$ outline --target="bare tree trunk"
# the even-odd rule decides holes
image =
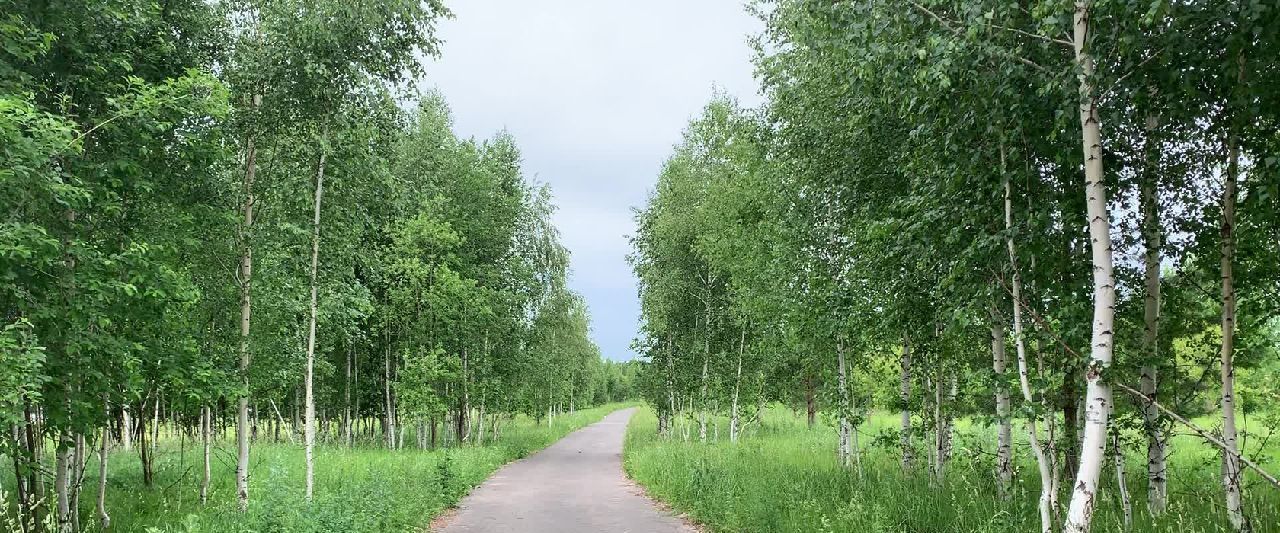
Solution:
[[[153,462],[153,447],[147,442],[148,438],[148,433],[145,416],[139,416],[137,419],[138,438],[137,445],[140,455],[140,460],[142,468],[144,486],[150,487],[154,481]],[[141,412],[145,411],[145,401],[139,411]]]
[[[933,381],[933,415],[932,419],[933,425],[933,447],[930,455],[931,459],[931,484],[936,485],[941,482],[942,468],[943,426],[943,415],[942,410],[943,398],[942,391],[943,387],[941,371],[939,367]]]
[[[1062,436],[1062,466],[1070,475],[1078,469],[1078,461],[1080,446],[1080,428],[1083,424],[1083,412],[1080,408],[1078,381],[1080,377],[1080,373],[1074,364],[1069,364],[1065,369],[1062,380],[1061,394]],[[1055,481],[1055,490],[1060,485]]]
[[[730,432],[730,439],[731,443],[736,443],[739,437],[739,395],[741,380],[743,357],[745,349],[745,326],[741,332],[739,354],[738,354],[731,409]]]
[[[704,325],[705,329],[704,340],[704,356],[701,377],[700,407],[701,411],[699,423],[699,438],[702,443],[707,443],[707,429],[708,411],[707,404],[709,373],[710,343],[711,327],[711,312],[709,292],[705,303],[706,312]]]
[[[212,416],[211,409],[207,405],[202,408],[201,433],[202,445],[203,467],[202,478],[200,486],[200,498],[201,504],[206,504],[208,499],[208,492],[211,479],[211,446],[210,437],[212,422]]]
[[[346,362],[344,378],[344,411],[342,421],[343,441],[345,446],[349,448],[352,446],[352,421],[351,388],[353,348],[348,338],[348,344],[346,352]]]
[[[1140,389],[1144,396],[1153,401],[1157,399],[1158,382],[1157,365],[1159,361],[1159,337],[1161,294],[1160,268],[1162,239],[1157,200],[1158,185],[1155,164],[1157,146],[1155,136],[1158,125],[1158,117],[1154,114],[1147,116],[1144,174],[1140,189],[1140,207],[1142,218],[1142,231],[1145,245],[1144,262],[1145,295],[1144,300],[1144,327],[1142,346],[1146,363],[1140,368]],[[1148,401],[1141,406],[1148,444],[1147,449],[1148,508],[1154,517],[1163,514],[1167,506],[1165,437],[1157,408]]]
[[[121,447],[127,451],[132,449],[132,436],[133,426],[128,404],[122,404],[121,429],[120,428],[121,439]]]
[[[672,339],[668,336],[667,345],[667,385],[668,399],[670,411],[668,417],[669,419],[666,437],[670,437],[672,426],[674,423],[677,415],[677,411],[675,395],[674,368],[674,358],[675,356]]]
[[[356,357],[353,349],[352,354],[351,389],[357,392],[351,403],[351,417],[348,422],[349,446],[354,446],[354,439],[359,433],[354,425],[361,419],[359,389],[359,358]]]
[[[1012,274],[1011,291],[1013,302],[1013,318],[1015,347],[1018,361],[1019,380],[1024,402],[1028,404],[1035,404],[1035,399],[1030,384],[1028,359],[1026,352],[1022,314],[1021,278],[1019,270],[1015,245],[1011,234],[1006,234],[1006,242]],[[1038,506],[1042,532],[1047,533],[1053,531],[1053,516],[1055,484],[1051,461],[1039,439],[1037,419],[1034,415],[1027,419],[1030,446],[1035,456],[1040,476],[1041,486],[1041,493]],[[1005,220],[1006,233],[1012,231],[1012,195],[1009,177],[1006,172],[1003,177]],[[1001,148],[1001,170],[1005,171],[1005,153],[1003,143]]]
[[[856,472],[859,479],[863,479],[863,468],[861,460],[858,430],[859,426],[850,422],[851,446],[851,453],[855,467]],[[850,412],[861,418],[857,403],[856,397],[851,397]]]
[[[461,408],[460,406],[458,429],[459,443],[469,443],[470,423],[469,425],[470,407],[469,385],[470,379],[468,364],[468,349],[464,346],[462,350],[462,385],[463,391]]]
[[[96,507],[99,524],[102,531],[106,531],[110,529],[111,520],[106,508],[106,496],[107,474],[108,461],[109,457],[110,431],[105,425],[102,430],[101,438],[97,452],[99,464],[98,472],[99,476],[98,481]],[[104,396],[104,406],[105,404],[105,394]]]
[[[921,424],[920,428],[926,461],[925,470],[932,487],[935,481],[936,445],[934,430],[937,430],[934,422],[936,414],[933,406],[935,402],[934,377],[925,372],[923,378],[921,400]]]
[[[286,425],[281,413],[273,399],[268,399],[269,403],[276,415],[276,419],[275,424],[276,432],[277,434],[280,428]],[[291,444],[296,444],[296,441],[293,436],[293,432],[289,431],[287,434]],[[271,419],[268,417],[268,423],[271,424]],[[276,439],[278,442],[278,437]]]
[[[1112,451],[1117,485],[1123,516],[1124,530],[1128,531],[1132,530],[1133,515],[1131,498],[1129,493],[1125,476],[1125,466],[1123,450],[1121,446],[1120,436],[1118,431],[1112,433]]]
[[[310,282],[309,327],[306,354],[306,367],[304,379],[305,411],[304,426],[305,468],[305,497],[308,502],[314,499],[314,452],[316,428],[313,375],[316,338],[318,288],[317,284],[318,270],[318,256],[320,240],[321,207],[325,166],[327,154],[326,147],[322,146],[317,173],[314,192],[314,206]]]
[[[1093,269],[1094,299],[1090,362],[1086,372],[1087,387],[1085,424],[1079,465],[1064,528],[1067,533],[1088,532],[1093,517],[1098,482],[1107,443],[1108,420],[1112,399],[1111,386],[1102,376],[1112,362],[1115,300],[1115,288],[1109,218],[1101,142],[1101,129],[1093,83],[1094,61],[1088,49],[1091,0],[1075,0],[1073,45],[1079,74],[1080,96],[1079,105],[1086,187],[1085,186]]]
[[[75,444],[71,469],[71,482],[70,505],[72,530],[78,531],[81,523],[80,516],[80,496],[83,484],[88,457],[85,437],[82,432],[75,435]]]
[[[383,428],[385,445],[390,449],[395,449],[395,440],[394,419],[391,392],[391,348],[388,337],[387,345],[384,351],[384,419]]]
[[[949,409],[944,412],[943,425],[943,445],[941,449],[941,461],[940,459],[941,470],[939,478],[941,482],[944,478],[943,473],[952,456],[953,446],[953,435],[954,423],[953,410]],[[948,405],[954,405],[958,395],[958,375],[954,369],[950,372],[949,385],[949,389],[947,397]]]
[[[43,458],[41,433],[36,425],[39,419],[36,411],[39,407],[34,407],[29,399],[24,398],[23,423],[20,434],[22,440],[26,479],[25,478],[26,490],[21,502],[25,515],[22,519],[25,530],[28,521],[31,526],[30,530],[37,533],[42,531],[45,500],[45,491],[43,471],[41,464]],[[15,457],[15,475],[20,471]]]
[[[27,516],[30,509],[28,494],[29,490],[27,484],[28,480],[24,477],[22,469],[26,443],[23,429],[20,424],[12,424],[10,436],[15,446],[14,452],[11,456],[15,483],[17,520],[22,533],[29,533]]]
[[[158,392],[156,400],[153,405],[152,437],[150,443],[151,450],[154,455],[156,450],[160,436],[161,423],[160,408],[162,401],[162,397]]]
[[[699,428],[699,437],[701,443],[707,443],[707,426],[708,418],[707,397],[709,376],[708,365],[709,365],[708,356],[704,354],[704,358],[701,376],[700,409]]]
[[[902,352],[900,361],[901,369],[899,396],[901,404],[901,421],[900,444],[902,456],[901,463],[904,470],[908,470],[912,467],[914,460],[911,444],[911,415],[910,406],[911,384],[911,349],[910,338],[904,334]]]
[[[839,390],[840,405],[839,420],[839,440],[838,455],[841,466],[847,468],[851,466],[851,432],[849,416],[849,395],[846,371],[846,363],[843,340],[839,339],[836,344],[837,358],[837,378]]]
[[[55,456],[55,487],[57,511],[57,524],[59,533],[71,533],[72,529],[70,491],[70,480],[72,465],[73,442],[65,432],[60,437]]]
[[[1012,480],[1012,430],[1010,417],[1011,405],[1009,393],[1006,384],[1006,370],[1007,364],[1004,326],[993,303],[991,314],[991,328],[993,363],[996,383],[995,390],[996,414],[998,421],[998,430],[996,456],[996,479],[1000,499],[1005,500],[1009,499]]]
[[[256,171],[256,155],[255,140],[251,134],[247,141],[244,187],[243,222],[241,230],[242,252],[239,276],[241,304],[240,335],[240,356],[239,367],[244,393],[238,398],[236,479],[238,507],[241,512],[247,511],[249,498],[248,483],[250,422],[249,417],[249,369],[251,362],[250,343],[252,259],[252,230],[254,218],[255,198],[253,188]],[[252,96],[252,104],[254,108],[260,106],[262,97],[259,93]]]
[[[1234,229],[1240,152],[1237,139],[1232,131],[1228,137],[1228,162],[1222,198],[1221,247],[1222,308],[1221,315],[1222,340],[1220,353],[1221,359],[1220,366],[1222,386],[1221,395],[1221,407],[1223,416],[1222,439],[1229,449],[1225,451],[1223,458],[1223,481],[1228,517],[1234,529],[1240,531],[1249,529],[1248,519],[1244,513],[1241,481],[1242,471],[1239,459],[1238,437],[1235,414],[1234,381],[1234,334],[1236,318],[1236,298],[1234,288],[1233,266],[1235,251]],[[1241,69],[1243,69],[1243,56],[1241,56]]]
[[[1043,443],[1045,450],[1045,454],[1048,459],[1051,473],[1049,502],[1055,524],[1060,521],[1059,491],[1063,469],[1063,465],[1059,453],[1059,443],[1057,419],[1049,394],[1042,394],[1040,398],[1043,421],[1045,432]],[[1043,376],[1048,372],[1044,359],[1044,352],[1041,339],[1037,339],[1035,352],[1037,365],[1037,375]]]

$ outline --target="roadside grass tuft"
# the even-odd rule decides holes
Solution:
[[[155,484],[145,488],[136,452],[115,451],[109,461],[107,509],[112,519],[112,532],[139,532],[241,533],[246,532],[386,532],[425,531],[432,518],[455,504],[502,465],[540,450],[571,432],[602,419],[606,414],[632,404],[611,404],[557,416],[551,428],[523,416],[505,424],[497,444],[428,450],[413,449],[406,437],[406,448],[398,451],[364,447],[316,446],[315,499],[310,505],[304,501],[304,459],[301,445],[258,442],[251,449],[250,507],[245,514],[237,511],[234,482],[234,439],[219,440],[214,447],[209,503],[201,506],[197,490],[202,470],[199,443],[168,441],[161,444],[155,465]],[[88,531],[98,531],[95,508],[98,466],[96,459],[89,460],[79,513]],[[11,470],[0,468],[0,479],[13,479]],[[0,505],[11,516],[11,505]]]
[[[875,413],[861,429],[863,477],[836,464],[837,431],[824,422],[809,430],[803,419],[782,408],[768,409],[763,425],[752,428],[736,446],[727,442],[727,421],[719,419],[721,441],[704,445],[697,442],[696,422],[688,443],[676,433],[670,441],[657,437],[654,411],[643,408],[631,419],[624,454],[626,471],[652,495],[717,532],[985,532],[1038,531],[1039,484],[1036,468],[1025,443],[1025,433],[1015,429],[1016,480],[1011,500],[998,499],[994,476],[994,429],[958,419],[954,454],[942,487],[932,488],[925,472],[925,454],[918,451],[916,471],[904,474],[897,450],[870,446],[878,433],[894,429],[898,422],[896,414]],[[1228,532],[1215,450],[1189,435],[1179,435],[1171,442],[1168,513],[1154,520],[1146,510],[1145,450],[1132,449],[1127,457],[1126,476],[1134,507],[1134,532]],[[1280,531],[1280,493],[1250,475],[1246,491],[1246,510],[1257,532]],[[1114,470],[1109,461],[1104,471],[1094,531],[1123,531]],[[1069,499],[1070,474],[1064,474],[1061,504]],[[1280,444],[1270,443],[1264,457],[1280,458]]]

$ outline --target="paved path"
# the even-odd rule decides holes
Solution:
[[[627,533],[691,532],[696,531],[660,509],[624,476],[621,463],[621,453],[627,423],[635,411],[633,407],[612,413],[599,422],[572,433],[544,450],[502,468],[461,501],[457,515],[445,520],[441,533],[594,533],[598,532]]]

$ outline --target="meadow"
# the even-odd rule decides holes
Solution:
[[[989,532],[1036,531],[1040,525],[1036,507],[1040,487],[1035,464],[1025,443],[1026,433],[1015,425],[1016,486],[1010,500],[998,499],[993,466],[994,429],[966,420],[957,420],[955,450],[942,486],[933,488],[924,469],[923,451],[917,454],[917,471],[903,473],[898,448],[878,444],[897,440],[881,438],[898,424],[898,414],[874,413],[860,429],[862,474],[839,467],[836,457],[837,431],[823,421],[807,429],[803,416],[777,406],[767,410],[762,423],[749,428],[738,444],[721,441],[699,444],[695,427],[688,443],[681,437],[680,426],[669,441],[656,435],[656,416],[649,408],[639,411],[628,428],[624,462],[629,476],[646,488],[649,494],[716,532]],[[1145,459],[1134,446],[1126,459],[1126,484],[1133,499],[1134,519],[1132,532],[1206,532],[1231,531],[1225,515],[1217,451],[1193,436],[1180,433],[1170,443],[1169,512],[1155,520],[1145,511]],[[1246,481],[1246,510],[1257,532],[1280,531],[1280,493],[1250,474]],[[1093,530],[1124,531],[1114,468],[1107,462]],[[1280,459],[1280,442],[1266,442],[1261,458]],[[727,421],[718,420],[720,437],[727,437]],[[1064,486],[1059,495],[1064,506],[1069,494]],[[1259,448],[1251,442],[1245,448],[1252,452]]]
[[[427,450],[414,450],[406,437],[406,449],[394,451],[372,447],[317,446],[315,500],[308,505],[303,498],[304,451],[299,444],[258,442],[251,449],[250,507],[245,514],[237,510],[234,490],[235,440],[219,440],[214,448],[209,503],[201,505],[197,491],[202,469],[199,444],[170,439],[158,445],[154,485],[145,488],[137,452],[113,451],[108,461],[108,508],[113,532],[323,532],[346,531],[425,531],[433,517],[452,506],[502,465],[535,452],[573,431],[597,421],[626,404],[610,404],[557,416],[551,426],[522,415],[506,424],[497,443]],[[97,531],[94,506],[98,466],[96,459],[89,459],[80,512],[88,531]],[[12,471],[0,469],[1,488],[11,487]],[[0,528],[17,527],[0,519]]]

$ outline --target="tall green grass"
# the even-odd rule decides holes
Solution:
[[[837,432],[826,423],[809,430],[801,418],[777,408],[768,410],[763,424],[754,428],[736,445],[723,441],[700,445],[695,426],[690,443],[678,437],[665,441],[656,435],[656,418],[650,409],[638,411],[628,429],[624,460],[628,474],[655,496],[716,532],[1028,532],[1040,529],[1036,506],[1039,495],[1038,474],[1022,433],[1016,429],[1016,488],[1008,502],[997,499],[993,465],[994,429],[959,420],[954,454],[943,487],[931,487],[922,465],[919,472],[902,473],[897,450],[870,445],[878,431],[896,426],[896,415],[876,414],[861,428],[863,476],[841,468],[836,460]],[[1127,484],[1133,499],[1135,532],[1197,532],[1228,531],[1219,479],[1219,459],[1215,451],[1192,436],[1180,435],[1172,440],[1169,467],[1170,510],[1157,520],[1145,511],[1145,459],[1136,449],[1127,460]],[[1280,493],[1251,475],[1245,499],[1256,532],[1280,531]],[[1115,474],[1110,462],[1106,463],[1094,531],[1123,531]],[[1065,508],[1072,479],[1064,479],[1060,498]],[[1280,458],[1280,444],[1271,443],[1264,456]],[[726,423],[719,420],[721,437],[727,439]]]
[[[125,532],[383,532],[424,531],[433,517],[452,506],[503,464],[537,451],[573,431],[597,421],[626,404],[612,404],[558,416],[551,427],[521,416],[504,427],[497,444],[432,450],[407,449],[398,451],[366,448],[317,447],[314,502],[307,504],[303,496],[304,457],[301,445],[258,443],[251,448],[250,489],[251,503],[246,514],[237,511],[234,482],[235,452],[233,440],[220,441],[214,449],[209,504],[200,505],[197,489],[202,469],[200,449],[188,442],[183,450],[176,441],[163,443],[157,455],[154,486],[144,487],[137,452],[115,452],[109,460],[107,509],[112,518],[112,531]],[[81,516],[91,532],[97,530],[94,507],[98,468],[96,459],[90,459],[81,500]],[[13,480],[11,470],[0,470],[5,479]]]

